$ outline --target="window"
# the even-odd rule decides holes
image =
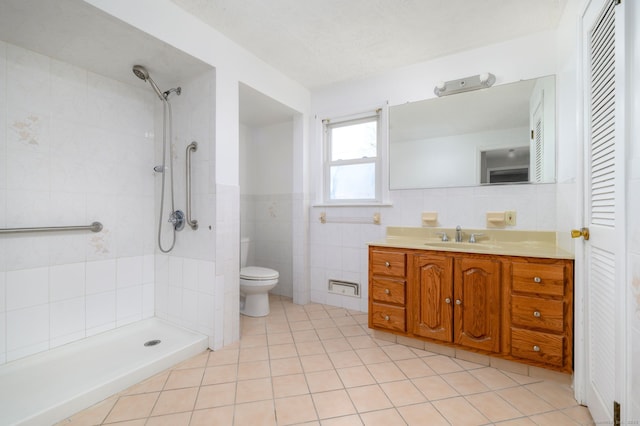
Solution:
[[[331,204],[342,204],[375,203],[381,202],[382,195],[381,186],[382,179],[381,154],[382,149],[381,136],[381,114],[383,110],[379,109],[370,113],[342,119],[323,119],[324,147],[324,202]]]

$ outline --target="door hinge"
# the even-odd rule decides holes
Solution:
[[[615,401],[613,403],[613,425],[616,426],[620,426],[621,424],[621,416],[620,411],[621,413],[621,407],[619,402]]]

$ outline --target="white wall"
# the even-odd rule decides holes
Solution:
[[[485,212],[496,210],[517,210],[517,224],[514,229],[556,230],[556,184],[478,187],[390,191],[392,207],[340,208],[312,207],[310,212],[311,222],[310,244],[311,278],[311,300],[366,311],[367,307],[367,259],[366,242],[383,238],[385,226],[421,226],[420,213],[424,211],[437,211],[439,215],[439,226],[452,227],[482,228],[486,226]],[[556,59],[554,50],[546,48],[555,44],[555,32],[546,32],[473,50],[400,69],[374,77],[342,83],[314,92],[312,98],[312,111],[319,118],[356,112],[387,101],[392,105],[434,97],[433,88],[438,81],[454,79],[489,71],[496,75],[497,85],[556,73]],[[331,217],[370,217],[376,211],[381,213],[382,225],[320,224],[316,219],[323,210]],[[362,290],[361,300],[327,293],[327,281],[331,278],[360,282]],[[312,180],[317,181],[320,177],[321,144],[318,120],[313,120],[310,163]]]
[[[145,135],[153,135],[153,93],[145,86],[124,84],[16,46],[0,42],[0,155],[0,227],[85,225],[97,220],[105,227],[100,233],[72,233],[5,235],[0,238],[0,364],[154,315],[154,249],[153,228],[154,194],[153,172],[154,139]]]

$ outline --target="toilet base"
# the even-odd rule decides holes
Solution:
[[[240,295],[244,299],[244,303],[241,303],[240,313],[246,316],[255,317],[261,317],[266,316],[270,313],[269,300],[269,292],[265,293]]]

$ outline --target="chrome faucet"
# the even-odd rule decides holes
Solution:
[[[462,242],[463,238],[463,233],[460,226],[459,225],[456,227],[455,236],[455,242]]]

